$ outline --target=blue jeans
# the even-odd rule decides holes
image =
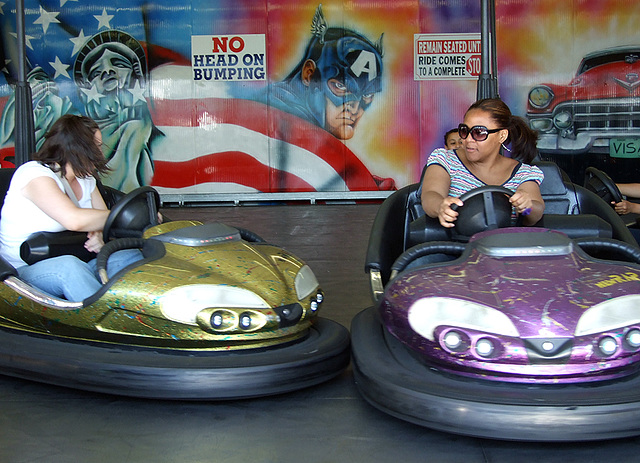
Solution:
[[[21,279],[49,294],[56,297],[62,297],[70,301],[81,301],[97,292],[102,286],[96,271],[96,258],[86,263],[71,254],[43,260],[34,264],[23,266],[17,269]],[[137,249],[128,249],[113,253],[109,258],[107,269],[109,278],[123,268],[143,258],[141,251]]]

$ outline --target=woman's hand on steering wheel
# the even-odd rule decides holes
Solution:
[[[454,223],[458,216],[458,212],[452,209],[451,206],[453,203],[459,207],[463,206],[463,202],[458,198],[449,196],[444,198],[439,207],[438,212],[438,218],[441,225],[446,228],[450,228],[454,227]]]
[[[614,208],[616,213],[620,215],[624,215],[630,213],[636,213],[640,212],[640,207],[636,204],[623,199],[619,202],[612,201],[611,203]]]
[[[510,202],[517,212],[517,213],[525,216],[532,212],[533,203],[531,195],[525,191],[517,190],[511,197],[509,200]]]

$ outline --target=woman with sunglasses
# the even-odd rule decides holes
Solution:
[[[512,115],[507,105],[499,99],[484,99],[476,102],[466,112],[463,123],[459,125],[458,131],[463,141],[464,150],[451,151],[444,149],[437,149],[429,156],[421,188],[421,199],[423,208],[428,216],[438,218],[442,226],[449,228],[453,227],[459,213],[451,209],[451,204],[464,205],[459,196],[473,189],[487,185],[497,185],[506,187],[514,192],[510,200],[515,214],[522,214],[524,225],[532,225],[539,221],[544,211],[544,204],[539,187],[543,179],[542,171],[537,167],[528,164],[537,156],[537,132],[531,130],[524,119]],[[509,157],[502,155],[502,148],[509,152]],[[511,148],[506,148],[505,143],[510,144]]]

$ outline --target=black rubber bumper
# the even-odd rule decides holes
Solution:
[[[592,441],[640,435],[640,376],[636,375],[616,381],[604,383],[587,383],[580,385],[526,385],[468,379],[444,373],[423,364],[382,327],[373,307],[359,313],[352,321],[351,329],[353,370],[358,388],[365,399],[376,408],[403,420],[434,429],[464,435],[495,439],[529,441]]]
[[[74,342],[7,329],[0,329],[0,374],[78,389],[128,396],[158,399],[209,400],[236,399],[279,394],[315,385],[337,376],[348,366],[350,360],[349,331],[337,322],[320,318],[314,324],[306,338],[288,345],[257,350],[218,352],[192,351],[186,352],[155,348],[141,348],[104,343]]]

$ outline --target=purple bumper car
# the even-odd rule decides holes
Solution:
[[[546,205],[545,217],[534,227],[521,227],[510,224],[510,207],[501,189],[484,188],[465,199],[455,231],[447,231],[424,215],[419,204],[418,184],[395,192],[381,206],[370,237],[366,268],[370,276],[374,306],[357,314],[351,326],[354,373],[359,390],[370,404],[398,418],[443,431],[486,438],[531,441],[576,441],[609,439],[640,434],[640,249],[620,217],[592,191],[567,181],[553,163],[540,163],[546,175],[541,188]]]

